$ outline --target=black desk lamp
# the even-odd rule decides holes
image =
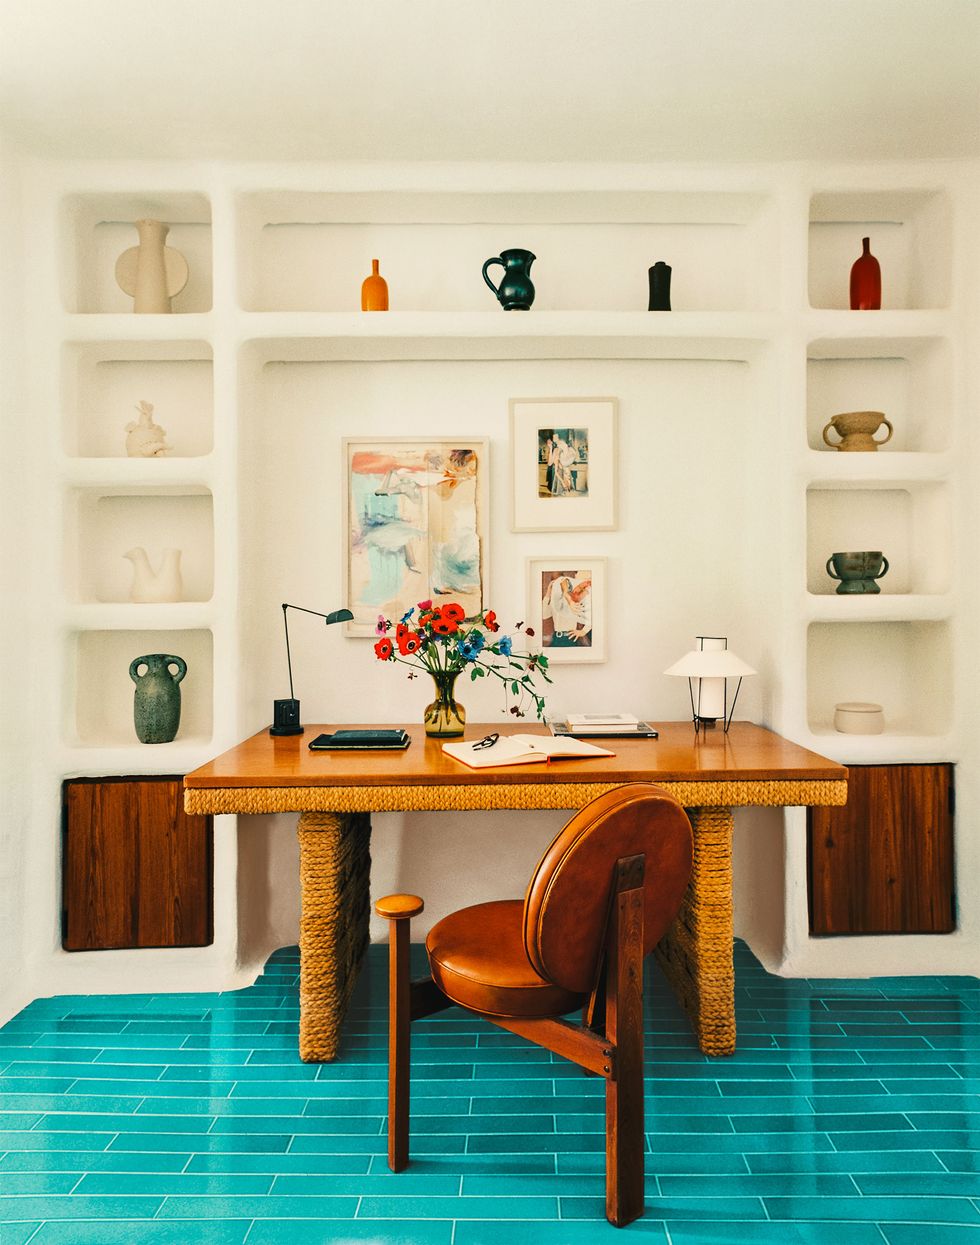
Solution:
[[[353,616],[349,609],[340,609],[327,614],[286,603],[282,604],[290,689],[290,699],[278,699],[274,701],[274,721],[269,730],[271,736],[286,736],[302,734],[304,729],[300,722],[300,701],[294,697],[287,615],[286,610],[293,608],[325,619],[325,625],[352,620]]]

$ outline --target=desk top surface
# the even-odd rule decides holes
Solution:
[[[310,752],[307,744],[322,732],[352,728],[348,725],[309,725],[301,736],[271,737],[266,728],[184,777],[186,789],[309,787],[421,786],[580,783],[738,781],[846,781],[846,767],[793,743],[764,728],[748,722],[733,722],[728,735],[718,728],[696,735],[690,721],[653,723],[660,732],[659,739],[597,739],[599,745],[611,749],[613,756],[472,769],[443,753],[441,740],[427,738],[420,723],[406,727],[412,741],[405,751]],[[497,729],[502,734],[550,734],[540,723],[520,724],[470,724],[464,738],[473,741]]]

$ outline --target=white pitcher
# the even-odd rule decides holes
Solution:
[[[136,546],[123,555],[133,564],[134,575],[129,597],[133,602],[146,603],[176,602],[182,600],[183,586],[180,568],[181,550],[170,548],[164,550],[159,569],[154,572],[145,549]]]

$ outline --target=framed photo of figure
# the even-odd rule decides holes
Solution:
[[[395,621],[421,601],[458,602],[472,618],[486,606],[489,452],[487,439],[463,437],[343,439],[345,477],[343,530],[346,604],[355,617],[346,626],[346,635],[374,637],[379,614]]]
[[[563,398],[518,398],[510,400],[510,418],[513,498],[512,529],[516,531],[562,531],[611,530],[617,526],[617,399],[610,397],[571,397]]]
[[[550,664],[599,662],[607,659],[606,558],[583,555],[579,557],[543,557],[527,559],[528,602],[527,618],[540,641],[542,653],[548,657]]]

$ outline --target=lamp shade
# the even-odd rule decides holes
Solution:
[[[667,675],[694,678],[717,678],[740,677],[756,674],[755,670],[729,650],[700,650],[696,649],[689,652],[663,672]]]

